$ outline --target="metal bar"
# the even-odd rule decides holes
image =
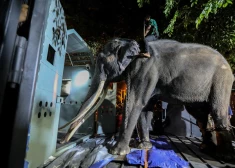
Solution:
[[[70,51],[70,56],[74,57],[81,56],[85,56],[89,57],[90,55],[90,53],[89,52],[85,52],[71,53]]]
[[[226,163],[222,161],[216,157],[212,156],[210,156],[222,164],[224,164]],[[184,137],[187,139],[191,142],[196,146],[199,147],[199,145],[197,144],[189,138],[188,137]]]
[[[203,158],[200,157],[202,156],[200,156],[189,147],[188,147],[186,143],[180,139],[177,135],[174,135],[177,139],[183,143],[189,150],[203,162],[208,168],[212,168],[212,166],[207,163]]]
[[[190,123],[196,126],[197,126],[195,122],[194,124],[191,120],[189,120],[183,117],[180,118],[182,119],[189,122]],[[190,117],[190,119],[191,119],[191,118]]]
[[[164,135],[171,141],[171,145],[172,143],[173,145],[176,149],[181,155],[184,159],[185,160],[188,162],[191,168],[195,168],[193,166],[189,161],[179,149],[175,144],[169,137],[168,135]]]
[[[77,63],[90,62],[92,61],[88,60],[75,60],[72,62]],[[67,60],[66,62],[68,62]]]
[[[193,126],[192,122],[193,123],[191,120],[191,115],[189,118],[190,120],[190,124],[191,122],[190,127],[190,137],[194,136],[193,135],[193,129],[192,124]],[[195,123],[195,125],[196,125],[196,124]]]
[[[66,53],[68,56],[72,66],[73,66],[73,62],[72,61],[69,53]]]

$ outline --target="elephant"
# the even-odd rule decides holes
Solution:
[[[95,71],[91,87],[87,95],[84,103],[81,107],[77,116],[70,122],[63,127],[70,125],[68,132],[61,141],[61,143],[67,142],[86,118],[88,118],[103,101],[109,83],[125,80],[127,84],[127,93],[122,125],[120,130],[119,139],[115,145],[109,152],[115,154],[124,155],[130,152],[129,142],[141,112],[154,95],[158,95],[160,99],[168,103],[184,105],[188,112],[196,118],[203,136],[203,146],[210,146],[212,142],[210,134],[210,130],[206,129],[208,114],[211,114],[215,125],[216,137],[216,151],[219,156],[229,160],[234,156],[231,138],[229,133],[230,125],[227,112],[230,100],[230,96],[234,77],[230,66],[224,57],[217,51],[209,46],[193,43],[183,43],[178,41],[166,39],[162,39],[155,41],[149,43],[151,58],[141,57],[139,44],[135,40],[122,38],[114,38],[105,44],[102,50],[98,55],[96,60]]]

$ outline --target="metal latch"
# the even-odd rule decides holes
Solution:
[[[61,105],[64,101],[64,97],[57,96],[56,103],[61,103]]]

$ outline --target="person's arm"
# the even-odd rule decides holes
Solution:
[[[148,34],[151,28],[151,25],[149,25],[146,29],[144,35],[144,37]]]

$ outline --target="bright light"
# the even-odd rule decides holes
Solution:
[[[87,83],[89,79],[89,72],[85,70],[83,71],[81,71],[76,75],[75,80],[76,81],[74,81],[76,86],[81,86]]]

